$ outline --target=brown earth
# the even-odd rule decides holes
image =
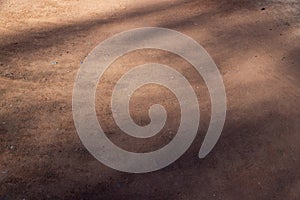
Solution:
[[[142,1],[124,0],[120,1],[72,0],[1,0],[0,5],[0,187],[0,199],[193,199],[264,199],[300,199],[300,101],[300,78],[300,0],[272,0],[252,1],[240,0],[184,1],[180,0]],[[145,174],[129,174],[116,171],[105,166],[90,155],[80,141],[74,126],[71,105],[73,84],[81,62],[90,51],[102,41],[115,34],[129,29],[146,26],[163,27],[179,31],[193,38],[207,50],[216,63],[223,77],[228,101],[227,117],[221,138],[211,153],[201,161],[197,156],[198,152],[209,123],[210,113],[210,103],[207,89],[202,79],[187,62],[172,54],[153,50],[145,50],[130,53],[117,60],[108,70],[98,86],[96,106],[99,120],[112,141],[127,150],[142,152],[158,149],[171,140],[178,127],[179,109],[175,96],[167,90],[154,85],[148,85],[138,90],[131,99],[131,114],[135,121],[141,125],[149,123],[147,112],[148,106],[154,103],[160,103],[165,106],[168,112],[168,120],[166,126],[159,134],[148,140],[135,139],[123,134],[114,123],[109,106],[111,91],[117,79],[131,67],[148,62],[164,63],[175,68],[188,78],[199,99],[201,112],[201,121],[197,138],[187,152],[178,160],[162,170]]]

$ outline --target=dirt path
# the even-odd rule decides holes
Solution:
[[[300,4],[299,0],[241,1],[237,0],[187,1],[178,0],[142,1],[124,0],[120,1],[74,0],[2,0],[0,4],[0,176],[0,199],[185,199],[295,199],[300,199],[300,122],[300,75]],[[201,116],[200,128],[196,139],[190,148],[179,160],[162,170],[146,174],[130,174],[118,172],[105,166],[92,157],[80,142],[73,123],[71,104],[73,86],[77,71],[86,55],[100,42],[117,33],[130,29],[145,26],[164,27],[179,31],[191,37],[204,46],[215,61],[223,77],[228,100],[227,116],[222,136],[213,151],[203,160],[198,159],[197,154],[208,126],[210,115],[210,103],[207,89],[203,81],[188,63],[170,53],[151,50],[145,50],[131,53],[117,60],[105,74],[97,89],[97,115],[111,140],[123,148],[133,151],[144,152],[162,147],[172,139],[178,127],[179,113],[176,98],[168,90],[154,86],[142,88],[136,92],[131,103],[133,120],[142,125],[149,123],[147,108],[150,104],[159,103],[165,106],[173,121],[168,121],[162,132],[149,140],[136,140],[121,133],[114,123],[109,106],[111,92],[116,80],[125,72],[136,65],[148,62],[162,63],[173,67],[186,76],[195,90],[200,102]]]

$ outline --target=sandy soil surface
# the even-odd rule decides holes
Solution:
[[[275,199],[300,199],[300,91],[300,0],[267,0],[258,1],[234,0],[190,1],[174,0],[146,1],[123,0],[119,1],[77,0],[1,0],[0,6],[0,199],[198,199],[254,199],[264,200]],[[117,60],[105,74],[98,85],[96,107],[99,121],[112,141],[125,149],[138,152],[145,152],[160,148],[171,140],[178,127],[179,109],[175,96],[166,89],[151,85],[139,89],[131,99],[131,113],[134,120],[141,125],[149,123],[147,112],[148,106],[154,103],[160,103],[165,106],[168,112],[168,120],[166,126],[159,134],[148,140],[131,138],[122,133],[114,123],[109,106],[111,91],[116,81],[121,75],[134,66],[148,62],[156,62],[166,64],[175,68],[188,78],[199,99],[201,112],[201,120],[197,138],[189,149],[179,160],[162,170],[145,174],[129,174],[116,171],[105,166],[90,155],[80,141],[74,126],[71,106],[73,85],[80,64],[91,50],[100,42],[117,33],[130,29],[145,26],[155,26],[173,29],[188,35],[204,46],[215,61],[223,77],[228,100],[228,110],[224,130],[218,143],[210,154],[204,159],[200,160],[197,156],[199,148],[208,127],[210,116],[210,102],[207,89],[202,79],[187,62],[172,54],[153,50],[146,50],[130,53]]]

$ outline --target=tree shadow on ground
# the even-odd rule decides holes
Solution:
[[[191,147],[179,160],[162,170],[146,174],[130,174],[118,172],[103,165],[94,159],[84,148],[76,134],[71,112],[71,99],[55,100],[54,96],[46,104],[31,100],[20,102],[11,112],[8,101],[12,100],[6,92],[2,101],[0,120],[7,123],[0,128],[1,154],[4,161],[1,165],[11,167],[10,162],[17,160],[16,165],[10,169],[9,176],[2,181],[0,194],[4,199],[25,198],[39,199],[44,198],[89,199],[207,199],[215,198],[224,199],[280,199],[297,196],[297,182],[299,178],[298,162],[299,148],[294,141],[300,138],[296,134],[299,129],[295,125],[299,117],[297,106],[297,94],[288,99],[289,105],[281,106],[287,100],[282,96],[271,95],[248,104],[237,104],[238,99],[244,97],[240,93],[249,92],[255,95],[257,84],[247,83],[245,90],[238,89],[240,85],[231,83],[229,79],[224,80],[229,96],[228,114],[225,126],[219,142],[209,156],[200,160],[197,155],[206,130],[202,129]],[[217,25],[220,18],[246,11],[254,13],[252,17],[262,12],[261,7],[271,6],[268,0],[259,4],[258,1],[210,1],[207,10],[200,13],[195,12],[188,14],[182,19],[155,22],[153,25],[181,30],[195,29],[195,22],[202,21],[201,28],[216,37],[208,41],[200,38],[195,39],[210,51],[219,66],[222,73],[232,75],[242,70],[243,60],[231,67],[231,54],[243,58],[244,54],[254,55],[263,49],[272,55],[272,48],[280,48],[280,43],[273,42],[280,40],[281,35],[290,30],[291,26],[283,25],[283,29],[272,31],[268,29],[275,29],[269,26],[272,21],[265,19],[252,23],[239,23],[222,30],[209,25]],[[91,38],[88,34],[102,33],[105,25],[117,25],[130,22],[137,19],[162,13],[176,14],[176,11],[202,5],[203,1],[179,1],[171,5],[161,3],[145,8],[139,8],[114,14],[112,18],[87,20],[73,24],[43,29],[38,28],[9,37],[8,42],[0,46],[2,68],[8,64],[14,64],[16,55],[24,59],[27,55],[36,54],[45,59],[45,49],[67,46],[68,49],[80,47],[79,42]],[[93,44],[86,44],[88,48],[78,53],[73,64],[73,71],[78,69],[78,62],[93,48],[96,41],[100,41],[114,33],[108,33],[92,40]],[[285,54],[294,70],[299,71],[298,48],[292,48]],[[50,76],[48,84],[59,80],[57,72]],[[23,65],[13,65],[17,72],[23,69]],[[238,43],[248,46],[240,52]],[[280,73],[296,76],[289,70]],[[32,83],[40,84],[39,80],[31,78]],[[9,149],[16,142],[15,149]],[[284,20],[293,21],[289,17]],[[279,66],[272,66],[276,70]],[[34,119],[35,123],[28,123]],[[34,73],[43,73],[32,71],[28,71]],[[73,80],[72,76],[67,80]],[[261,85],[267,84],[262,81]],[[9,80],[5,75],[4,79]]]

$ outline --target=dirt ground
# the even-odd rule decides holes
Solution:
[[[194,0],[146,0],[142,1],[126,0],[117,1],[79,0],[1,0],[0,6],[0,199],[181,199],[185,200],[206,199],[239,200],[300,199],[300,63],[300,0],[231,0],[198,1]],[[197,137],[187,152],[178,160],[164,169],[146,174],[135,174],[123,173],[106,167],[89,154],[81,142],[76,132],[72,116],[72,94],[73,86],[80,64],[89,52],[102,41],[117,33],[134,28],[146,26],[161,27],[173,29],[192,37],[206,49],[215,61],[223,77],[228,103],[226,122],[220,139],[211,153],[205,158],[200,160],[197,155],[207,129],[210,117],[210,103],[208,91],[203,80],[188,63],[181,58],[169,53],[153,50],[144,50],[130,53],[117,60],[107,71],[100,81],[97,91],[96,107],[99,121],[110,139],[119,146],[130,151],[143,152],[157,149],[167,144],[176,133],[180,116],[178,104],[175,97],[169,90],[153,85],[148,85],[136,91],[130,103],[132,116],[136,123],[143,125],[149,123],[147,112],[149,105],[160,102],[168,112],[168,119],[165,128],[151,139],[135,139],[123,134],[114,123],[109,103],[112,90],[118,78],[132,67],[142,63],[155,62],[169,65],[181,72],[191,83],[199,99],[201,114],[201,121]]]

